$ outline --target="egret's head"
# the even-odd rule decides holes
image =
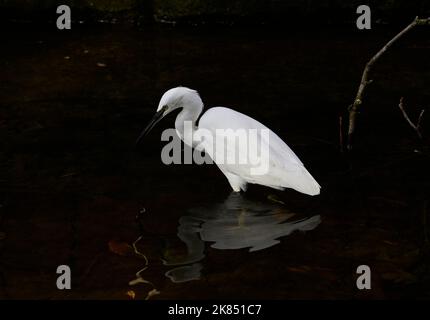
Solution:
[[[203,105],[202,101],[197,91],[184,87],[178,87],[167,90],[163,95],[160,100],[159,104],[157,108],[156,113],[147,126],[142,132],[135,143],[138,144],[145,135],[165,116],[171,112],[179,108],[187,108],[196,110],[198,114],[201,112]]]

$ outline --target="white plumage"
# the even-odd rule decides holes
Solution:
[[[204,149],[214,161],[227,178],[233,190],[237,192],[241,190],[246,191],[248,183],[258,184],[281,190],[288,188],[310,195],[316,195],[320,193],[320,186],[308,171],[300,160],[287,144],[271,130],[256,120],[246,115],[225,107],[214,107],[207,110],[201,117],[196,127],[196,122],[203,108],[203,102],[196,91],[185,87],[178,87],[169,90],[162,96],[155,117],[141,135],[138,140],[150,130],[156,122],[175,109],[182,108],[175,121],[175,128],[180,138],[193,147],[197,147],[199,150]],[[242,156],[249,161],[230,163],[226,161],[220,161],[221,157],[217,157],[221,151],[214,142],[219,136],[219,130],[246,131],[249,143],[235,143],[233,147],[228,144],[224,145],[222,150],[225,158],[233,154],[235,158]],[[268,165],[263,174],[253,174],[251,169],[261,165],[265,160]],[[199,140],[195,137],[201,136],[202,131],[210,132],[214,138],[213,142],[207,139]],[[250,161],[251,151],[259,156],[261,162],[257,163]],[[192,132],[188,132],[190,126],[183,125],[187,121],[191,121]],[[192,141],[186,140],[187,134],[191,136]]]

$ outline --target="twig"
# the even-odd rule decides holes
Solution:
[[[421,121],[425,110],[423,109],[422,109],[418,118],[417,123],[417,130],[419,130],[420,132],[421,126]]]
[[[134,241],[132,245],[134,250],[135,254],[143,258],[144,258],[145,262],[145,266],[148,266],[149,262],[146,256],[137,249],[137,244],[143,237],[143,235],[141,235]]]
[[[140,283],[152,285],[152,290],[150,290],[145,298],[145,300],[149,300],[152,296],[157,295],[159,295],[161,292],[156,289],[155,285],[151,282],[143,278],[141,275],[149,266],[149,262],[147,257],[137,249],[137,244],[143,237],[143,235],[140,235],[133,243],[133,248],[136,255],[144,259],[145,260],[145,264],[143,268],[139,270],[136,274],[136,279],[133,280],[129,282],[130,287]]]
[[[400,98],[399,107],[404,117],[408,123],[415,131],[420,139],[422,139],[422,134],[420,129],[421,127],[421,122],[425,109],[421,110],[420,114],[418,118],[416,126],[412,121],[411,121],[406,111],[405,111],[403,103],[404,99],[403,97]]]
[[[418,25],[423,25],[430,24],[430,17],[426,19],[421,19],[416,17],[409,25],[400,32],[393,38],[368,61],[364,69],[359,87],[355,98],[353,104],[349,108],[349,115],[348,138],[348,142],[347,146],[348,150],[352,150],[352,138],[355,131],[356,117],[359,107],[362,103],[363,98],[363,94],[368,84],[369,84],[373,81],[369,79],[369,73],[377,60],[399,39],[408,32]]]

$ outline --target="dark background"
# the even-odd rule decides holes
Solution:
[[[184,1],[178,0],[84,0],[68,1],[42,0],[38,1],[24,0],[1,0],[0,5],[2,20],[32,21],[55,20],[52,14],[58,5],[65,4],[72,7],[77,19],[85,21],[91,21],[99,19],[114,19],[118,21],[130,23],[173,22],[201,23],[215,22],[229,24],[247,23],[252,24],[271,24],[275,23],[284,24],[299,24],[303,27],[309,24],[349,24],[356,20],[356,8],[360,5],[368,5],[372,8],[373,21],[378,23],[399,24],[404,23],[417,15],[427,17],[430,12],[430,4],[424,0],[382,0],[376,1],[306,0],[291,0],[287,1],[277,0],[191,0]]]
[[[388,51],[375,66],[357,123],[357,132],[353,152],[339,152],[339,117],[346,119],[348,105],[353,101],[363,69],[369,58],[416,16],[429,17],[429,1],[97,1],[1,1],[0,107],[0,299],[130,299],[126,292],[133,289],[140,300],[153,288],[148,285],[128,286],[135,273],[143,267],[142,259],[131,254],[117,255],[108,243],[131,244],[140,234],[145,236],[139,247],[151,261],[145,276],[162,293],[153,299],[233,298],[276,299],[320,298],[327,299],[430,298],[430,276],[428,228],[429,170],[428,136],[430,95],[429,26],[417,27]],[[309,197],[287,189],[284,193],[252,185],[244,197],[246,201],[267,203],[274,195],[287,204],[278,209],[301,216],[322,215],[322,224],[312,232],[291,234],[274,247],[252,253],[242,250],[217,250],[206,246],[202,280],[175,284],[163,275],[168,270],[159,259],[167,254],[185,255],[184,245],[176,236],[179,219],[196,208],[223,204],[230,192],[229,184],[215,166],[180,165],[166,166],[160,162],[160,131],[173,125],[173,117],[167,118],[154,129],[142,150],[135,150],[134,142],[141,129],[152,116],[164,91],[180,84],[199,90],[206,107],[224,105],[248,114],[270,127],[292,147],[323,188],[320,197]],[[413,120],[425,109],[422,126],[424,137],[421,141],[402,116],[398,107],[401,95]],[[72,267],[72,291],[57,291],[55,270],[60,263]],[[363,263],[372,268],[372,291],[358,291],[355,285],[356,268]],[[72,30],[56,30],[56,5],[71,4]],[[356,29],[356,6],[367,3],[372,8],[372,30]],[[136,221],[136,216],[145,207],[145,215]]]

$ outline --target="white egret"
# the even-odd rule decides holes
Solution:
[[[182,109],[177,116],[175,123],[176,132],[187,145],[206,151],[227,178],[234,192],[246,191],[248,183],[262,185],[281,190],[288,188],[310,195],[316,195],[320,193],[320,186],[308,171],[300,160],[287,144],[271,130],[259,122],[246,115],[225,107],[214,107],[207,110],[201,117],[197,126],[197,121],[203,109],[203,103],[197,91],[184,87],[175,87],[164,93],[159,103],[156,114],[138,138],[136,144],[165,116],[176,109]],[[225,130],[231,129],[232,134],[240,129],[246,132],[256,131],[257,143],[241,144],[235,144],[233,148],[224,149],[227,157],[233,153],[235,157],[255,151],[259,144],[263,159],[268,160],[268,166],[264,174],[252,174],[252,168],[256,167],[255,163],[229,163],[218,159],[208,141],[196,139],[201,136],[200,131],[211,132],[216,142],[221,128]],[[186,125],[186,121],[191,122],[191,126]],[[260,134],[265,130],[266,135]],[[191,136],[191,140],[184,137]]]

